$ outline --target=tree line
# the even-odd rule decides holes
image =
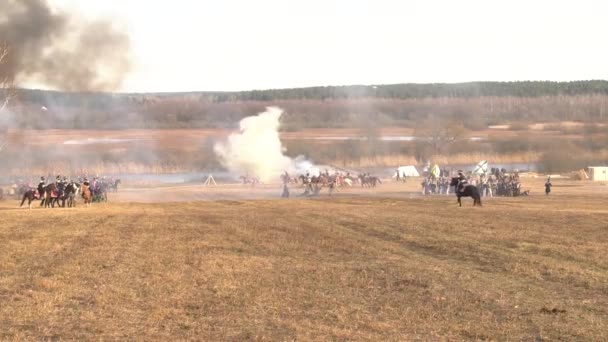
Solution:
[[[235,128],[242,118],[262,112],[268,105],[278,106],[285,110],[282,120],[282,128],[288,132],[308,128],[359,128],[373,125],[378,127],[397,126],[414,128],[420,123],[431,119],[441,122],[461,123],[468,130],[482,130],[491,125],[543,122],[576,121],[587,122],[608,122],[608,94],[596,93],[569,95],[557,95],[533,97],[489,96],[468,98],[462,97],[434,97],[401,99],[395,98],[367,98],[299,99],[264,101],[243,101],[217,102],[195,94],[152,95],[140,95],[132,97],[125,95],[60,93],[39,91],[19,90],[11,109],[10,117],[4,117],[3,123],[15,128],[48,129],[72,129],[179,128]]]

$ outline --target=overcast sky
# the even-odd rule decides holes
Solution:
[[[152,91],[239,90],[353,84],[416,83],[481,81],[608,79],[608,1],[552,1],[548,0],[522,1],[486,1],[448,0],[443,1],[323,0],[224,0],[220,1],[172,0],[50,0],[57,6],[80,12],[86,17],[111,17],[116,19],[129,34],[132,39],[135,68],[127,78],[122,91]]]

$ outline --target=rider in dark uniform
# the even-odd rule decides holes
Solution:
[[[458,186],[458,190],[459,192],[463,192],[465,188],[468,183],[468,181],[462,170],[459,170],[458,173],[458,179],[459,181]]]
[[[61,176],[58,175],[56,178],[56,183],[58,195],[61,196],[59,197],[63,196],[66,184],[62,179]]]
[[[41,177],[41,179],[38,185],[37,189],[40,196],[41,197],[43,197],[44,191],[45,186],[46,188],[46,182],[44,177]]]

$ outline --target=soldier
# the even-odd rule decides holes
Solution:
[[[44,190],[46,186],[46,182],[45,177],[41,177],[40,181],[38,184],[38,185],[37,189],[40,196],[40,198],[42,198],[44,194]]]
[[[86,176],[81,184],[90,188],[90,184],[88,179]],[[81,197],[85,198],[84,197],[84,192],[85,191],[81,192]]]
[[[547,182],[545,184],[545,191],[547,197],[551,191],[552,183],[551,184],[551,179],[550,176],[547,180]]]
[[[459,179],[458,186],[458,190],[459,192],[463,192],[465,188],[466,184],[468,184],[468,181],[462,170],[459,170],[458,173],[458,181]]]
[[[67,184],[67,182],[63,180],[67,177],[64,177],[63,179],[58,175],[56,178],[57,193],[59,197],[63,197],[65,188]]]

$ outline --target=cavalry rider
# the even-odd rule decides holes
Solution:
[[[468,181],[462,170],[459,170],[458,173],[458,190],[459,192],[463,192],[465,188],[468,183]]]
[[[40,181],[37,188],[39,194],[41,198],[43,197],[46,185],[46,182],[45,177],[41,177]]]
[[[63,196],[66,184],[67,183],[63,181],[60,175],[59,174],[56,178],[57,191],[59,196]]]
[[[97,191],[99,186],[99,182],[97,177],[95,177],[94,176],[93,181],[90,187],[91,191],[91,194],[94,195]]]

